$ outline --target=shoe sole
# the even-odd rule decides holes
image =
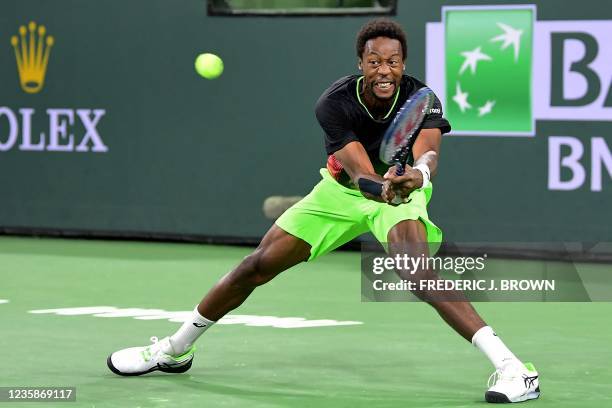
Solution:
[[[485,394],[485,400],[490,403],[509,403],[524,402],[533,399],[537,399],[540,395],[540,391],[539,387],[534,391],[526,394],[515,401],[511,401],[505,394],[493,391],[487,391]]]
[[[192,367],[193,357],[185,364],[177,367],[162,366],[158,364],[150,369],[146,371],[141,372],[127,373],[119,371],[112,363],[112,353],[107,359],[107,365],[110,370],[114,373],[121,376],[137,376],[146,374],[158,370],[167,373],[177,374],[186,372]]]

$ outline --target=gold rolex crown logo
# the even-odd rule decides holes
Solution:
[[[37,93],[42,89],[44,82],[51,47],[55,44],[53,36],[46,36],[46,28],[41,25],[37,27],[36,22],[29,22],[27,29],[24,25],[19,28],[19,36],[12,36],[11,43],[15,52],[21,87],[26,93]]]

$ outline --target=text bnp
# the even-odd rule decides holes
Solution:
[[[596,192],[602,191],[604,183],[605,173],[612,178],[612,153],[604,137],[590,137],[590,158],[586,158],[584,146],[587,142],[575,137],[567,136],[550,136],[548,140],[548,189],[566,191],[581,188],[586,183],[588,165],[582,163],[590,161],[590,190]]]
[[[98,130],[98,125],[106,113],[105,109],[76,109],[54,108],[46,109],[46,119],[42,121],[46,126],[46,130],[36,134],[33,130],[33,121],[41,123],[34,108],[20,108],[17,113],[7,107],[0,107],[0,151],[8,151],[15,148],[22,151],[82,152],[90,152],[103,153],[109,150]],[[5,124],[8,124],[8,133],[7,128]]]

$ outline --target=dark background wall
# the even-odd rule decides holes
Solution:
[[[115,232],[140,235],[154,233],[211,236],[260,237],[271,224],[260,211],[263,200],[270,195],[305,195],[319,179],[318,169],[325,163],[322,134],[313,114],[314,104],[323,90],[338,77],[356,72],[355,33],[369,17],[208,17],[204,0],[105,0],[4,0],[0,5],[0,104],[17,114],[23,108],[33,108],[32,135],[35,142],[49,130],[48,109],[103,109],[107,111],[96,128],[108,149],[107,153],[85,152],[19,151],[18,145],[0,153],[0,227]],[[591,192],[587,184],[574,191],[549,191],[547,187],[548,143],[549,136],[574,136],[584,141],[586,150],[591,137],[604,137],[612,147],[612,123],[605,121],[576,122],[538,121],[534,138],[446,137],[430,215],[442,227],[448,240],[533,240],[610,241],[612,188],[604,169],[603,191]],[[30,20],[45,25],[55,39],[42,92],[28,95],[20,89],[11,37]],[[409,40],[407,71],[418,78],[425,78],[425,23],[440,20],[442,5],[463,3],[438,1],[418,2],[399,1],[397,19],[405,27]],[[612,5],[596,0],[572,1],[537,1],[538,20],[612,19]],[[201,52],[217,52],[226,63],[223,77],[211,82],[196,75],[192,61]],[[0,116],[0,143],[6,142],[9,129],[7,118]],[[77,145],[85,131],[76,116],[72,131]],[[505,0],[502,4],[525,3]]]

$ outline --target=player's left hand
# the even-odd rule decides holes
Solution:
[[[385,180],[391,183],[393,190],[403,198],[407,197],[415,190],[419,188],[423,185],[423,176],[421,172],[412,168],[412,167],[406,164],[404,174],[400,176],[396,176],[396,166],[390,167],[384,176]]]
[[[389,181],[385,181],[383,184],[382,192],[381,196],[384,201],[388,204],[395,206],[398,205],[392,202],[395,198],[397,194],[394,189],[392,183]]]

